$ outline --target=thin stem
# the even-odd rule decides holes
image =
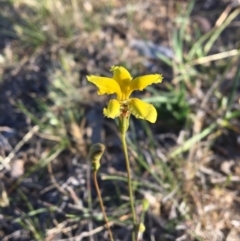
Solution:
[[[91,185],[91,175],[90,177],[91,172],[90,168],[88,165],[87,174],[87,184],[88,200],[88,207],[91,213],[91,217],[93,213],[92,204],[92,200]],[[93,229],[93,224],[92,220],[88,222],[88,227],[89,231],[92,231]],[[89,237],[89,241],[93,241],[93,238],[91,234]]]
[[[93,175],[94,183],[97,193],[100,204],[100,205],[104,218],[107,228],[109,235],[110,240],[113,241],[114,241],[112,233],[110,228],[109,223],[105,210],[103,203],[102,197],[100,191],[97,179],[97,171],[93,171]]]
[[[135,241],[135,227],[137,223],[136,215],[135,210],[134,203],[134,199],[132,187],[131,177],[130,162],[129,162],[127,146],[126,141],[126,132],[122,132],[124,133],[121,133],[121,140],[123,148],[125,160],[127,172],[127,176],[128,186],[130,201],[132,216],[134,227],[133,235],[132,239]]]

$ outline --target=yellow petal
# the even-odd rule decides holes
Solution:
[[[154,123],[156,122],[157,116],[157,112],[154,106],[150,104],[140,100],[141,99],[135,98],[131,98],[128,103],[129,105],[129,109],[132,115],[133,114],[136,118],[148,120],[149,122]]]
[[[98,93],[99,95],[108,94],[117,94],[118,99],[120,99],[122,95],[121,90],[119,85],[114,79],[106,77],[101,77],[93,75],[89,76],[87,76],[87,80],[92,83],[96,85],[98,88]]]
[[[132,80],[129,87],[129,91],[130,91],[129,95],[130,95],[132,91],[137,90],[142,90],[148,86],[152,84],[163,82],[162,81],[163,78],[162,75],[156,74],[152,74],[150,75],[146,75],[140,76]]]
[[[113,79],[117,81],[121,89],[123,95],[121,100],[129,99],[128,98],[127,94],[129,91],[129,85],[132,79],[132,77],[128,71],[128,70],[121,66],[113,66],[112,65],[111,70],[113,73]]]
[[[113,119],[119,116],[120,114],[120,105],[119,101],[115,100],[117,99],[113,99],[109,101],[108,106],[106,109],[105,107],[103,111],[104,115],[105,116],[109,118],[113,118]]]

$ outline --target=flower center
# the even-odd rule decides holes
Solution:
[[[123,117],[127,117],[130,116],[130,112],[128,102],[128,100],[123,100],[125,101],[119,101],[120,103],[120,115],[125,116]]]

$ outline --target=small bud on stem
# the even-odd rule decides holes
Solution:
[[[96,172],[100,167],[100,160],[104,152],[105,148],[105,146],[104,145],[100,143],[95,143],[97,144],[92,145],[90,149],[89,156],[90,159],[92,163],[92,167],[94,172]]]

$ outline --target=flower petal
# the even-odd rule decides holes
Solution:
[[[119,85],[114,79],[106,77],[101,77],[93,75],[89,75],[91,76],[87,76],[87,80],[92,83],[96,85],[98,88],[98,93],[99,95],[108,94],[112,94],[116,93],[118,98],[121,98],[122,95],[121,90]]]
[[[125,80],[129,82],[132,80],[132,76],[130,74],[127,69],[121,66],[112,66],[110,70],[112,71],[114,75],[113,74],[113,79],[114,79],[118,82],[124,81]]]
[[[129,91],[130,91],[129,95],[130,95],[132,91],[137,90],[142,90],[148,86],[155,83],[161,83],[163,78],[162,75],[158,74],[153,74],[149,75],[146,75],[140,76],[132,80],[129,87]]]
[[[122,91],[122,99],[120,100],[128,99],[127,92],[128,94],[129,85],[132,79],[132,77],[128,71],[128,70],[121,66],[112,66],[110,70],[113,72],[113,79],[117,81]]]
[[[131,98],[128,103],[129,105],[129,109],[132,115],[133,114],[136,118],[148,120],[149,122],[154,123],[156,122],[157,116],[157,112],[154,106],[150,104],[140,100],[141,99],[135,98]]]
[[[105,107],[103,111],[104,115],[105,116],[109,118],[113,118],[114,120],[114,118],[119,116],[120,114],[120,104],[118,100],[114,99],[113,99],[109,101],[108,106],[106,109]]]

